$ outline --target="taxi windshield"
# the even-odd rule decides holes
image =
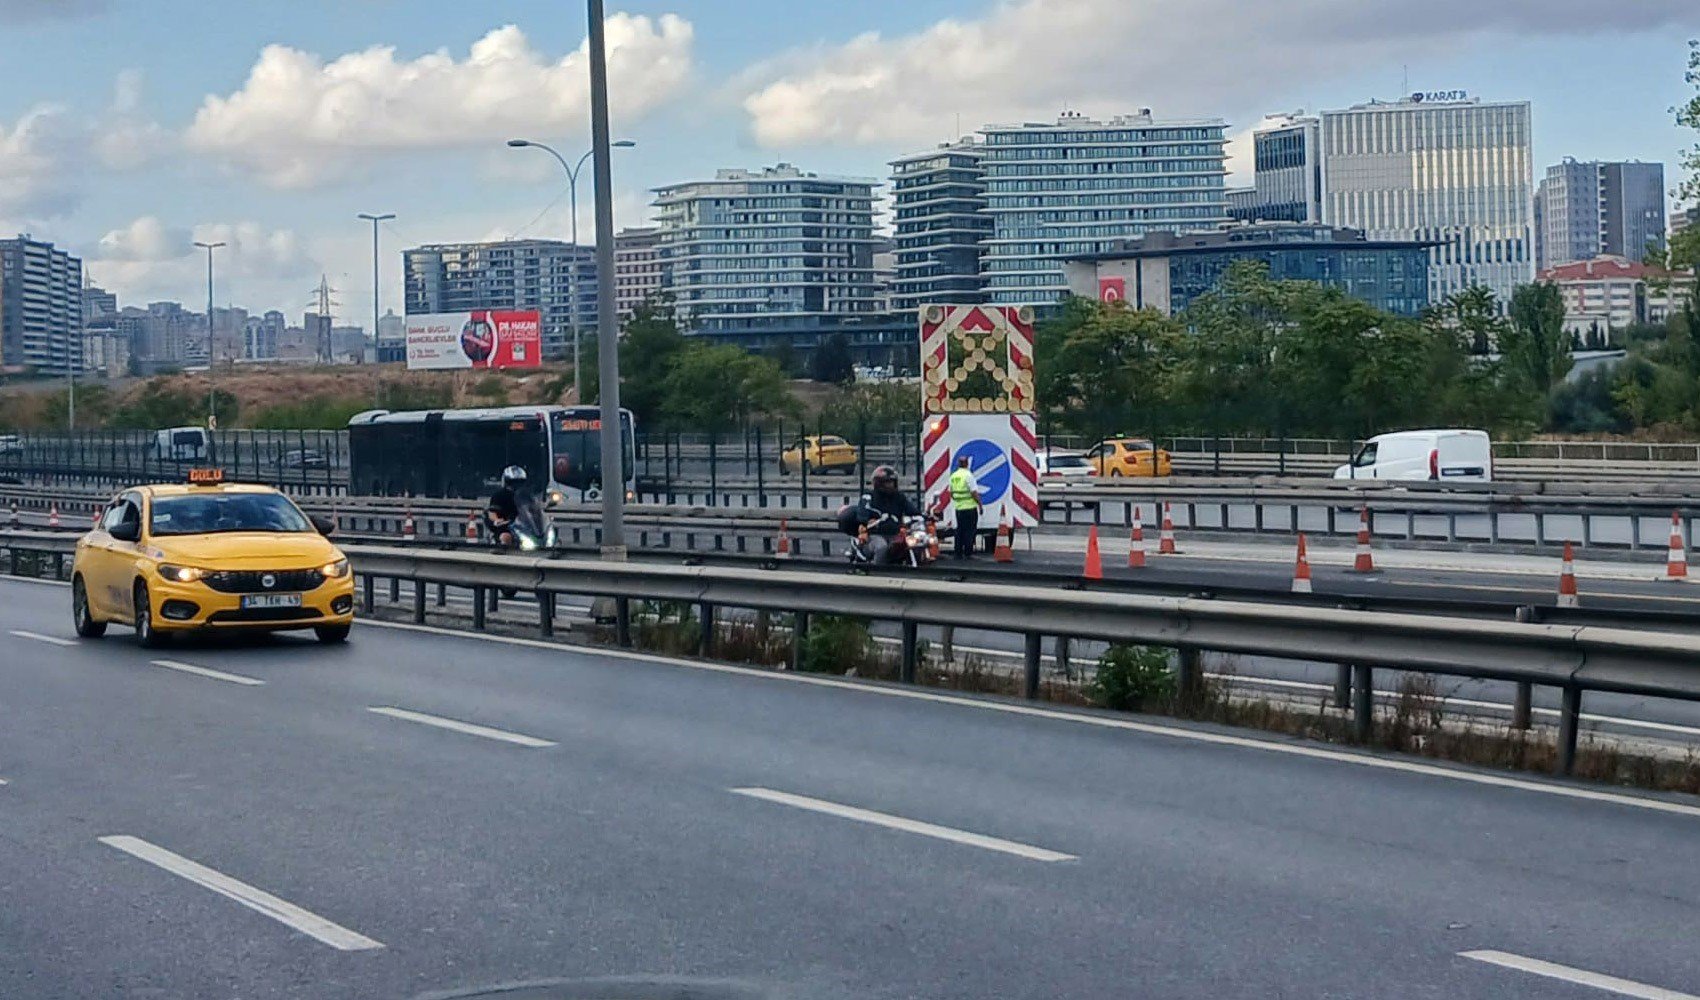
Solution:
[[[211,493],[155,498],[152,504],[150,531],[155,536],[234,532],[308,532],[315,530],[307,518],[283,495],[269,493]]]

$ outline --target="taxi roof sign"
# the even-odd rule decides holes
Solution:
[[[187,475],[187,482],[191,485],[218,485],[223,483],[225,477],[221,468],[190,468]]]

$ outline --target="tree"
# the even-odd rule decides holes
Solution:
[[[695,342],[673,357],[662,384],[664,392],[663,414],[692,430],[719,432],[734,428],[757,416],[791,414],[797,405],[788,392],[787,379],[771,360],[730,345],[711,345]]]
[[[645,302],[636,307],[623,328],[619,354],[621,378],[620,385],[621,406],[631,411],[641,426],[659,421],[664,415],[665,381],[674,358],[686,348],[690,341],[678,328],[670,301],[664,298]],[[584,373],[585,404],[600,402],[599,370],[587,364]],[[588,337],[583,348],[586,359],[596,357],[597,338]]]
[[[1501,332],[1500,352],[1514,376],[1526,379],[1531,387],[1543,396],[1548,395],[1554,386],[1562,381],[1573,365],[1571,354],[1571,337],[1564,328],[1565,308],[1558,286],[1547,281],[1518,287],[1512,295],[1510,323]]]
[[[1497,299],[1489,288],[1477,285],[1453,294],[1431,312],[1431,316],[1439,322],[1450,325],[1463,336],[1470,352],[1479,355],[1489,354],[1498,346],[1507,326],[1499,311]]]
[[[793,344],[788,339],[781,341],[768,351],[767,355],[787,378],[795,378],[801,370],[801,363],[797,352]]]
[[[816,347],[811,360],[811,376],[814,381],[841,384],[852,380],[854,372],[854,363],[848,338],[842,333],[834,333]]]
[[[1681,164],[1687,173],[1678,190],[1682,203],[1692,208],[1700,205],[1700,40],[1690,40],[1688,65],[1685,80],[1695,88],[1695,94],[1674,111],[1678,125],[1698,133],[1694,144],[1681,155]],[[1700,270],[1700,226],[1690,225],[1677,235],[1670,248],[1667,263],[1673,270]],[[1700,286],[1696,286],[1691,302],[1700,303]]]

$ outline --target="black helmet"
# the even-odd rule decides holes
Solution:
[[[899,491],[899,483],[896,471],[888,465],[880,465],[872,472],[871,485],[874,491],[884,493],[894,493]]]
[[[518,465],[510,465],[502,471],[502,482],[505,487],[512,489],[524,484],[527,479],[526,469]]]

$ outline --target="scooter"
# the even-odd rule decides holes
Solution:
[[[887,512],[870,519],[865,508],[846,508],[840,512],[840,527],[847,527],[850,520],[856,521],[855,536],[847,547],[846,556],[852,566],[865,567],[877,564],[898,565],[906,564],[912,569],[932,563],[937,547],[937,535],[928,518],[921,516],[910,517],[883,547],[873,541],[874,529],[895,523],[899,520]]]

